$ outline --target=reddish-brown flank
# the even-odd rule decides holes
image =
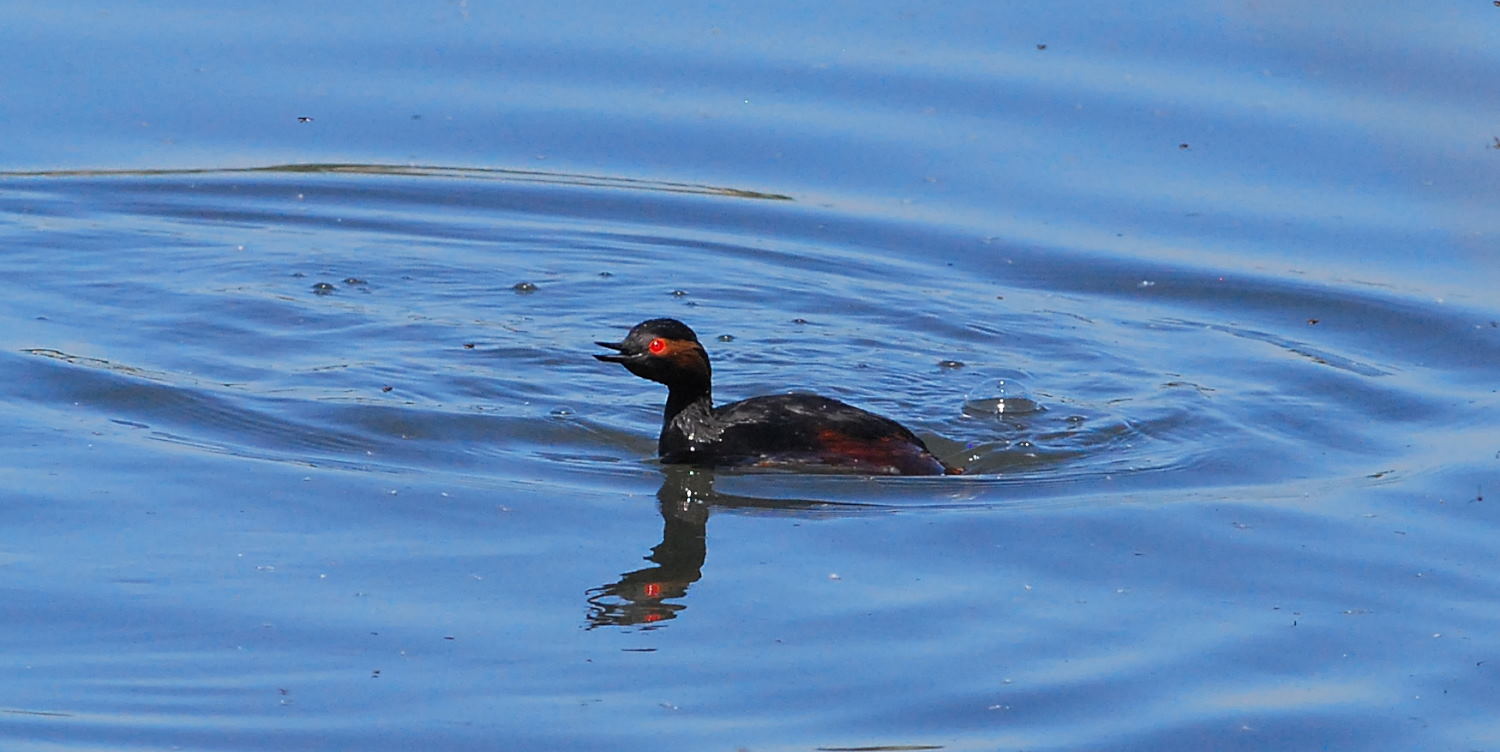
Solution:
[[[962,469],[947,467],[929,453],[923,451],[901,437],[895,436],[884,436],[873,439],[852,436],[833,429],[821,429],[817,435],[824,452],[837,464],[852,464],[873,468],[889,468],[904,474],[960,474]]]

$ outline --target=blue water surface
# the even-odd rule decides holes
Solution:
[[[606,3],[446,3],[12,4],[0,29],[0,322],[2,636],[0,743],[7,750],[635,749],[832,750],[1495,749],[1500,452],[1497,224],[1499,9],[1486,2],[1345,8],[1277,2],[872,4],[630,7]],[[965,476],[870,478],[662,467],[654,458],[663,391],[589,355],[652,316],[676,316],[696,328],[713,358],[717,399],[812,389],[900,419]]]

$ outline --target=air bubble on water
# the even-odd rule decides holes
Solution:
[[[973,417],[1015,416],[1033,414],[1045,410],[1040,404],[1026,397],[993,397],[967,400],[964,404],[962,410],[964,414]]]
[[[966,397],[962,410],[964,415],[976,418],[1006,417],[1032,414],[1046,410],[1040,403],[1024,395],[1025,389],[1020,383],[1009,379],[998,379],[970,392]]]

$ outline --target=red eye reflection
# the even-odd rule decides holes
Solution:
[[[650,353],[655,354],[661,354],[667,347],[665,340],[660,338],[655,338],[649,343],[647,348]]]

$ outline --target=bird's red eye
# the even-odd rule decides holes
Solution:
[[[648,351],[653,354],[660,354],[667,349],[667,346],[665,340],[660,338],[656,338],[651,340],[647,347]]]

